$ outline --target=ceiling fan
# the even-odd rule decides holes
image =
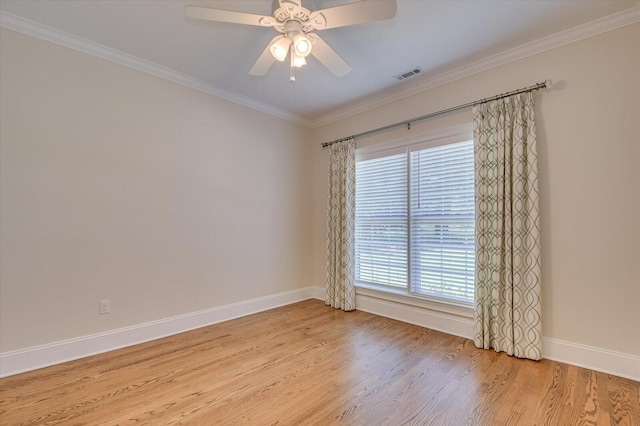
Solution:
[[[290,53],[291,67],[290,81],[295,81],[294,68],[305,65],[307,56],[311,54],[335,75],[340,77],[349,73],[351,68],[325,41],[312,31],[323,30],[394,18],[396,11],[396,0],[365,0],[320,10],[312,11],[302,5],[303,0],[273,0],[273,16],[268,16],[196,6],[186,6],[185,12],[188,17],[196,19],[268,27],[272,27],[281,34],[274,37],[249,71],[250,75],[259,76],[265,75],[276,60],[284,61]]]

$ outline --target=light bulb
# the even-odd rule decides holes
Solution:
[[[273,55],[277,60],[282,61],[284,60],[287,54],[287,49],[284,48],[280,46],[276,46],[274,49]]]
[[[284,61],[287,55],[290,44],[291,46],[291,41],[285,36],[281,36],[274,38],[270,46],[270,51],[272,55],[276,60],[280,61]]]
[[[311,42],[305,35],[301,34],[296,34],[293,39],[293,44],[297,55],[302,57],[306,57],[311,51],[312,46]]]
[[[294,57],[293,64],[296,67],[301,67],[304,65],[306,65],[306,59],[303,57],[295,55]]]
[[[305,40],[299,40],[296,46],[297,51],[301,53],[305,53],[307,51],[308,47],[308,42]]]

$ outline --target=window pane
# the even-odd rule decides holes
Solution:
[[[411,291],[420,294],[472,302],[474,298],[475,264],[475,221],[473,140],[411,152]]]
[[[356,162],[356,228],[355,232],[356,276],[357,281],[407,288],[407,229],[408,225],[407,206],[407,153]]]

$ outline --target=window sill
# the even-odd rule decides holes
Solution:
[[[378,286],[357,282],[356,285],[356,294],[416,307],[454,315],[466,318],[473,318],[474,312],[472,304],[460,302],[436,299],[416,296],[409,294],[404,290]]]

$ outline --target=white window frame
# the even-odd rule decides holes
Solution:
[[[418,134],[356,149],[356,161],[363,161],[392,155],[405,152],[409,153],[413,151],[473,140],[473,130],[471,122],[463,125],[451,127],[438,131],[425,132]],[[408,283],[406,288],[401,288],[355,281],[356,293],[414,306],[436,310],[466,317],[472,316],[474,303],[422,294],[413,292],[410,283],[410,272],[408,268]],[[407,244],[411,244],[409,232]],[[407,178],[409,179],[410,173],[409,168]],[[410,263],[410,251],[408,257]],[[407,164],[408,169],[410,160]],[[410,210],[408,214],[410,219]]]

